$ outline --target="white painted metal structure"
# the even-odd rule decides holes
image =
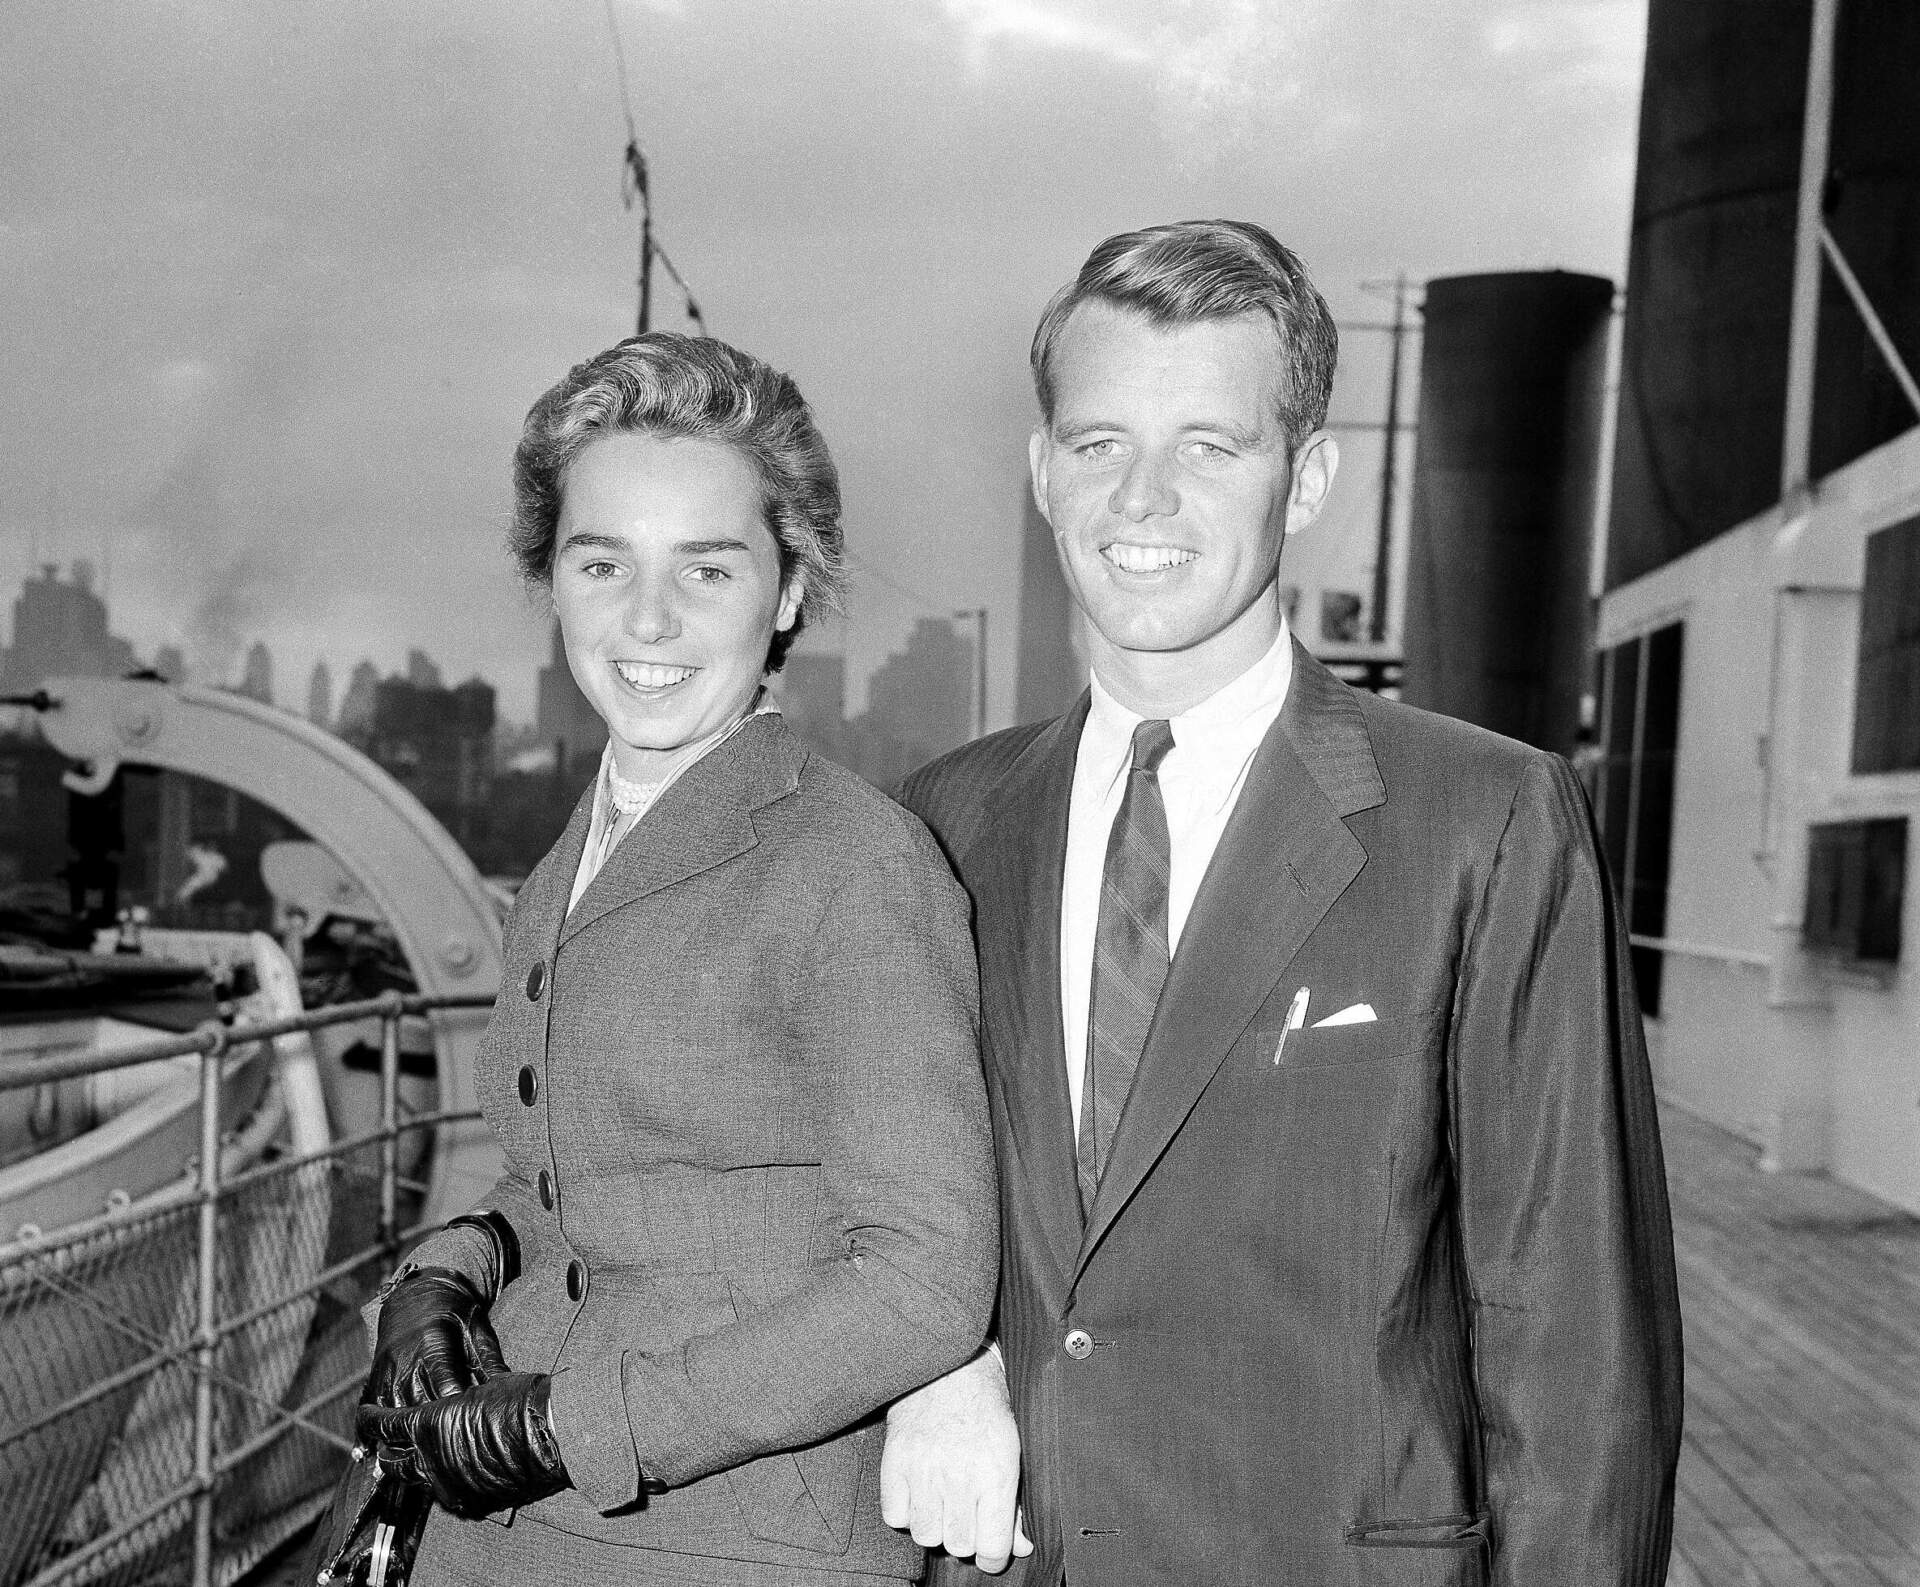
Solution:
[[[1920,771],[1857,775],[1850,767],[1865,542],[1874,531],[1920,514],[1920,426],[1819,481],[1817,490],[1758,516],[1602,598],[1596,643],[1606,648],[1678,620],[1686,624],[1665,937],[1646,942],[1665,953],[1662,1017],[1650,1025],[1657,1081],[1666,1096],[1758,1144],[1769,1168],[1828,1172],[1920,1214],[1920,891],[1910,867],[1903,925],[1904,961],[1886,972],[1853,971],[1816,960],[1801,948],[1810,824],[1902,815],[1920,832]]]
[[[85,765],[67,779],[81,793],[102,789],[123,763],[181,771],[232,787],[287,818],[334,855],[377,905],[396,938],[423,995],[494,996],[502,971],[500,912],[471,862],[417,799],[363,754],[298,717],[235,694],[155,681],[55,677],[43,686],[53,704],[39,717],[43,734],[64,754]],[[501,1162],[498,1149],[484,1122],[443,1125],[438,1133],[425,1219],[438,1222],[470,1207],[496,1180]],[[442,1111],[466,1111],[477,1107],[473,1071],[486,1011],[446,1010],[431,1015]]]

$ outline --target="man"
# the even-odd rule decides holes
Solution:
[[[891,1412],[882,1502],[889,1521],[993,1571],[1019,1551],[1027,1584],[1499,1583],[1543,1587],[1664,1581],[1681,1408],[1678,1312],[1657,1124],[1625,945],[1580,788],[1561,758],[1346,688],[1291,640],[1276,583],[1282,548],[1325,504],[1338,456],[1322,425],[1335,362],[1333,321],[1296,258],[1257,225],[1211,221],[1111,237],[1045,311],[1032,350],[1043,425],[1030,443],[1034,489],[1089,633],[1092,691],[1064,718],[983,738],[915,774],[905,796],[937,834],[975,902],[989,1086],[1003,1186],[1003,1273],[993,1354],[904,1400]],[[1016,1450],[1024,1528],[1013,1525]]]

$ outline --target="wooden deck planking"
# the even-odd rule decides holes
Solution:
[[[1841,1536],[1857,1538],[1863,1546],[1897,1551],[1911,1522],[1911,1503],[1886,1477],[1885,1465],[1864,1461],[1826,1426],[1812,1428],[1781,1463],[1826,1506],[1826,1520],[1841,1527]],[[1781,1396],[1768,1392],[1742,1394],[1741,1385],[1729,1384],[1711,1364],[1697,1360],[1690,1364],[1689,1411],[1703,1435],[1702,1418],[1707,1418],[1750,1455],[1765,1456],[1766,1445],[1739,1429],[1797,1424],[1806,1427],[1806,1418]]]
[[[1663,1116],[1686,1338],[1687,1424],[1677,1488],[1674,1561],[1668,1587],[1920,1587],[1920,1221],[1821,1176],[1763,1174],[1750,1146],[1675,1108]]]
[[[1825,1480],[1846,1485],[1851,1500],[1891,1535],[1898,1536],[1911,1519],[1912,1499],[1906,1487],[1890,1478],[1888,1470],[1899,1466],[1906,1448],[1858,1410],[1821,1396],[1798,1361],[1770,1360],[1765,1341],[1754,1342],[1746,1371],[1729,1374],[1713,1356],[1697,1350],[1689,1364],[1689,1390],[1725,1421],[1738,1425],[1797,1427],[1794,1457],[1813,1465]],[[1726,1316],[1697,1306],[1692,1326],[1711,1329]],[[1740,1340],[1739,1330],[1729,1325],[1723,1342]]]

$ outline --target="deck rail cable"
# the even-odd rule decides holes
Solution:
[[[477,1115],[404,1105],[400,1080],[402,1018],[490,1004],[491,998],[390,994],[280,1018],[221,1024],[111,1052],[0,1062],[0,1090],[56,1083],[184,1055],[198,1058],[198,1150],[169,1182],[135,1200],[117,1191],[102,1210],[57,1230],[0,1228],[0,1483],[13,1519],[0,1533],[0,1587],[130,1587],[162,1578],[225,1587],[320,1515],[352,1441],[353,1405],[370,1359],[360,1311],[401,1251],[433,1228],[418,1219],[427,1191],[420,1168],[433,1128]],[[303,1155],[286,1146],[286,1108],[270,1080],[246,1120],[222,1118],[236,1075],[274,1039],[372,1020],[379,1024],[379,1123]]]

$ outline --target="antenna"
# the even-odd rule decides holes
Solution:
[[[1399,396],[1405,328],[1407,281],[1404,271],[1397,275],[1394,285],[1394,315],[1391,330],[1391,356],[1386,408],[1380,506],[1370,619],[1370,638],[1377,643],[1385,640],[1396,489]]]
[[[636,334],[645,335],[651,328],[653,262],[658,261],[681,291],[686,315],[703,337],[709,334],[700,309],[684,277],[654,234],[648,165],[638,137],[626,57],[613,0],[606,0],[606,12],[628,138],[622,155],[622,201],[626,209],[639,208],[640,226],[638,254]]]

